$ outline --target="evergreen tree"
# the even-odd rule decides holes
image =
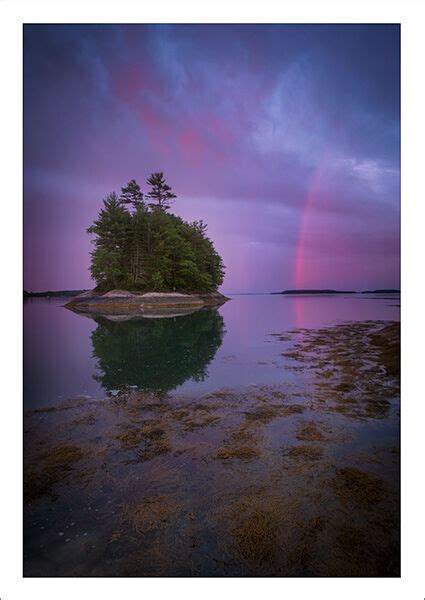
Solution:
[[[127,210],[122,206],[116,194],[112,192],[103,202],[103,206],[96,221],[87,229],[88,233],[97,235],[94,241],[95,248],[91,253],[92,258],[91,267],[91,275],[100,289],[109,289],[128,286],[130,282],[128,270],[129,241],[131,229],[131,217]]]
[[[224,275],[224,266],[211,241],[206,234],[206,226],[201,220],[189,224],[175,215],[166,211],[169,207],[168,202],[175,197],[165,182],[162,173],[153,173],[149,179],[153,189],[146,195],[157,200],[157,204],[146,205],[143,199],[143,194],[135,180],[131,180],[119,198],[113,192],[103,202],[103,206],[96,221],[87,231],[91,234],[95,234],[94,249],[91,254],[91,274],[99,290],[105,290],[116,288],[145,291],[213,292],[221,285]],[[128,206],[132,208],[132,212],[128,211]]]
[[[147,195],[150,199],[156,200],[156,204],[152,202],[149,206],[152,208],[158,208],[165,211],[165,210],[169,209],[172,202],[177,196],[171,191],[171,187],[167,184],[165,182],[164,176],[162,172],[156,172],[151,174],[147,181],[151,188]]]
[[[121,188],[120,202],[124,205],[130,205],[136,210],[143,205],[143,194],[141,191],[140,187],[134,179],[129,181],[126,187]]]

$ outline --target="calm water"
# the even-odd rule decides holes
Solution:
[[[79,316],[63,308],[61,300],[36,300],[25,303],[25,402],[24,429],[24,574],[33,576],[399,576],[399,328],[392,321],[399,319],[399,297],[355,295],[298,297],[251,295],[235,296],[218,310],[204,310],[182,317],[121,322]],[[320,327],[350,322],[342,327]]]
[[[119,323],[101,319],[96,320],[75,314],[64,308],[62,299],[35,299],[24,302],[24,332],[25,404],[27,408],[47,406],[69,398],[83,395],[98,398],[130,386],[143,390],[193,394],[226,387],[237,388],[252,384],[280,384],[296,375],[291,371],[283,370],[282,343],[272,335],[296,328],[312,328],[350,321],[377,320],[399,320],[399,295],[385,295],[381,297],[374,295],[320,296],[236,295],[218,310],[202,311],[188,316],[165,319],[144,319]]]

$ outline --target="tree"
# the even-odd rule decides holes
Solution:
[[[94,249],[91,253],[91,274],[99,289],[104,291],[116,288],[144,291],[214,292],[221,285],[224,275],[224,265],[213,244],[206,234],[206,226],[201,220],[190,223],[171,213],[165,212],[169,207],[168,202],[175,197],[165,182],[162,173],[153,173],[149,179],[153,188],[147,196],[156,199],[158,203],[146,205],[143,199],[143,194],[135,180],[130,181],[119,198],[114,192],[105,199],[98,217],[88,231],[95,236]],[[127,207],[132,207],[131,213]]]
[[[156,172],[151,174],[146,183],[151,186],[151,189],[146,196],[156,201],[158,204],[152,203],[148,205],[153,209],[158,208],[165,211],[170,208],[172,201],[176,198],[176,194],[171,191],[171,187],[167,184],[165,182],[164,176],[162,172]]]
[[[87,229],[88,233],[97,235],[94,241],[95,248],[92,252],[91,274],[100,289],[114,288],[129,285],[127,266],[131,220],[130,214],[121,204],[116,194],[112,193],[103,200],[103,206],[96,221]]]
[[[159,292],[163,291],[164,285],[163,277],[161,273],[157,271],[155,271],[152,276],[152,290],[158,292]]]
[[[126,187],[121,188],[120,202],[124,205],[131,205],[135,210],[143,205],[143,194],[140,187],[134,179],[131,179],[128,183]]]

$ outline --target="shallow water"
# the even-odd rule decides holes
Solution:
[[[399,295],[385,295],[381,297],[374,295],[303,296],[293,297],[274,295],[237,295],[219,309],[200,312],[189,316],[158,320],[144,319],[122,323],[113,323],[103,319],[96,321],[63,308],[64,299],[32,299],[24,302],[24,391],[25,407],[30,408],[51,405],[68,398],[84,395],[99,398],[128,386],[134,386],[143,390],[198,394],[225,387],[238,388],[252,384],[274,385],[294,380],[294,372],[281,370],[288,361],[282,356],[282,342],[270,334],[300,328],[315,328],[350,321],[379,320],[399,320]]]
[[[64,310],[57,301],[35,300],[25,306],[26,331],[25,350],[24,482],[24,575],[34,576],[398,576],[399,565],[399,298],[355,296],[320,297],[236,296],[223,307],[173,319],[143,320],[120,323],[86,318]]]

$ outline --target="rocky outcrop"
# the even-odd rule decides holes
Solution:
[[[218,306],[230,299],[219,293],[202,294],[162,293],[156,292],[140,293],[123,290],[112,290],[102,294],[93,291],[84,293],[72,299],[65,307],[76,312],[96,316],[123,317],[131,317],[144,316],[148,317],[163,316],[178,316],[190,313],[209,306]]]

